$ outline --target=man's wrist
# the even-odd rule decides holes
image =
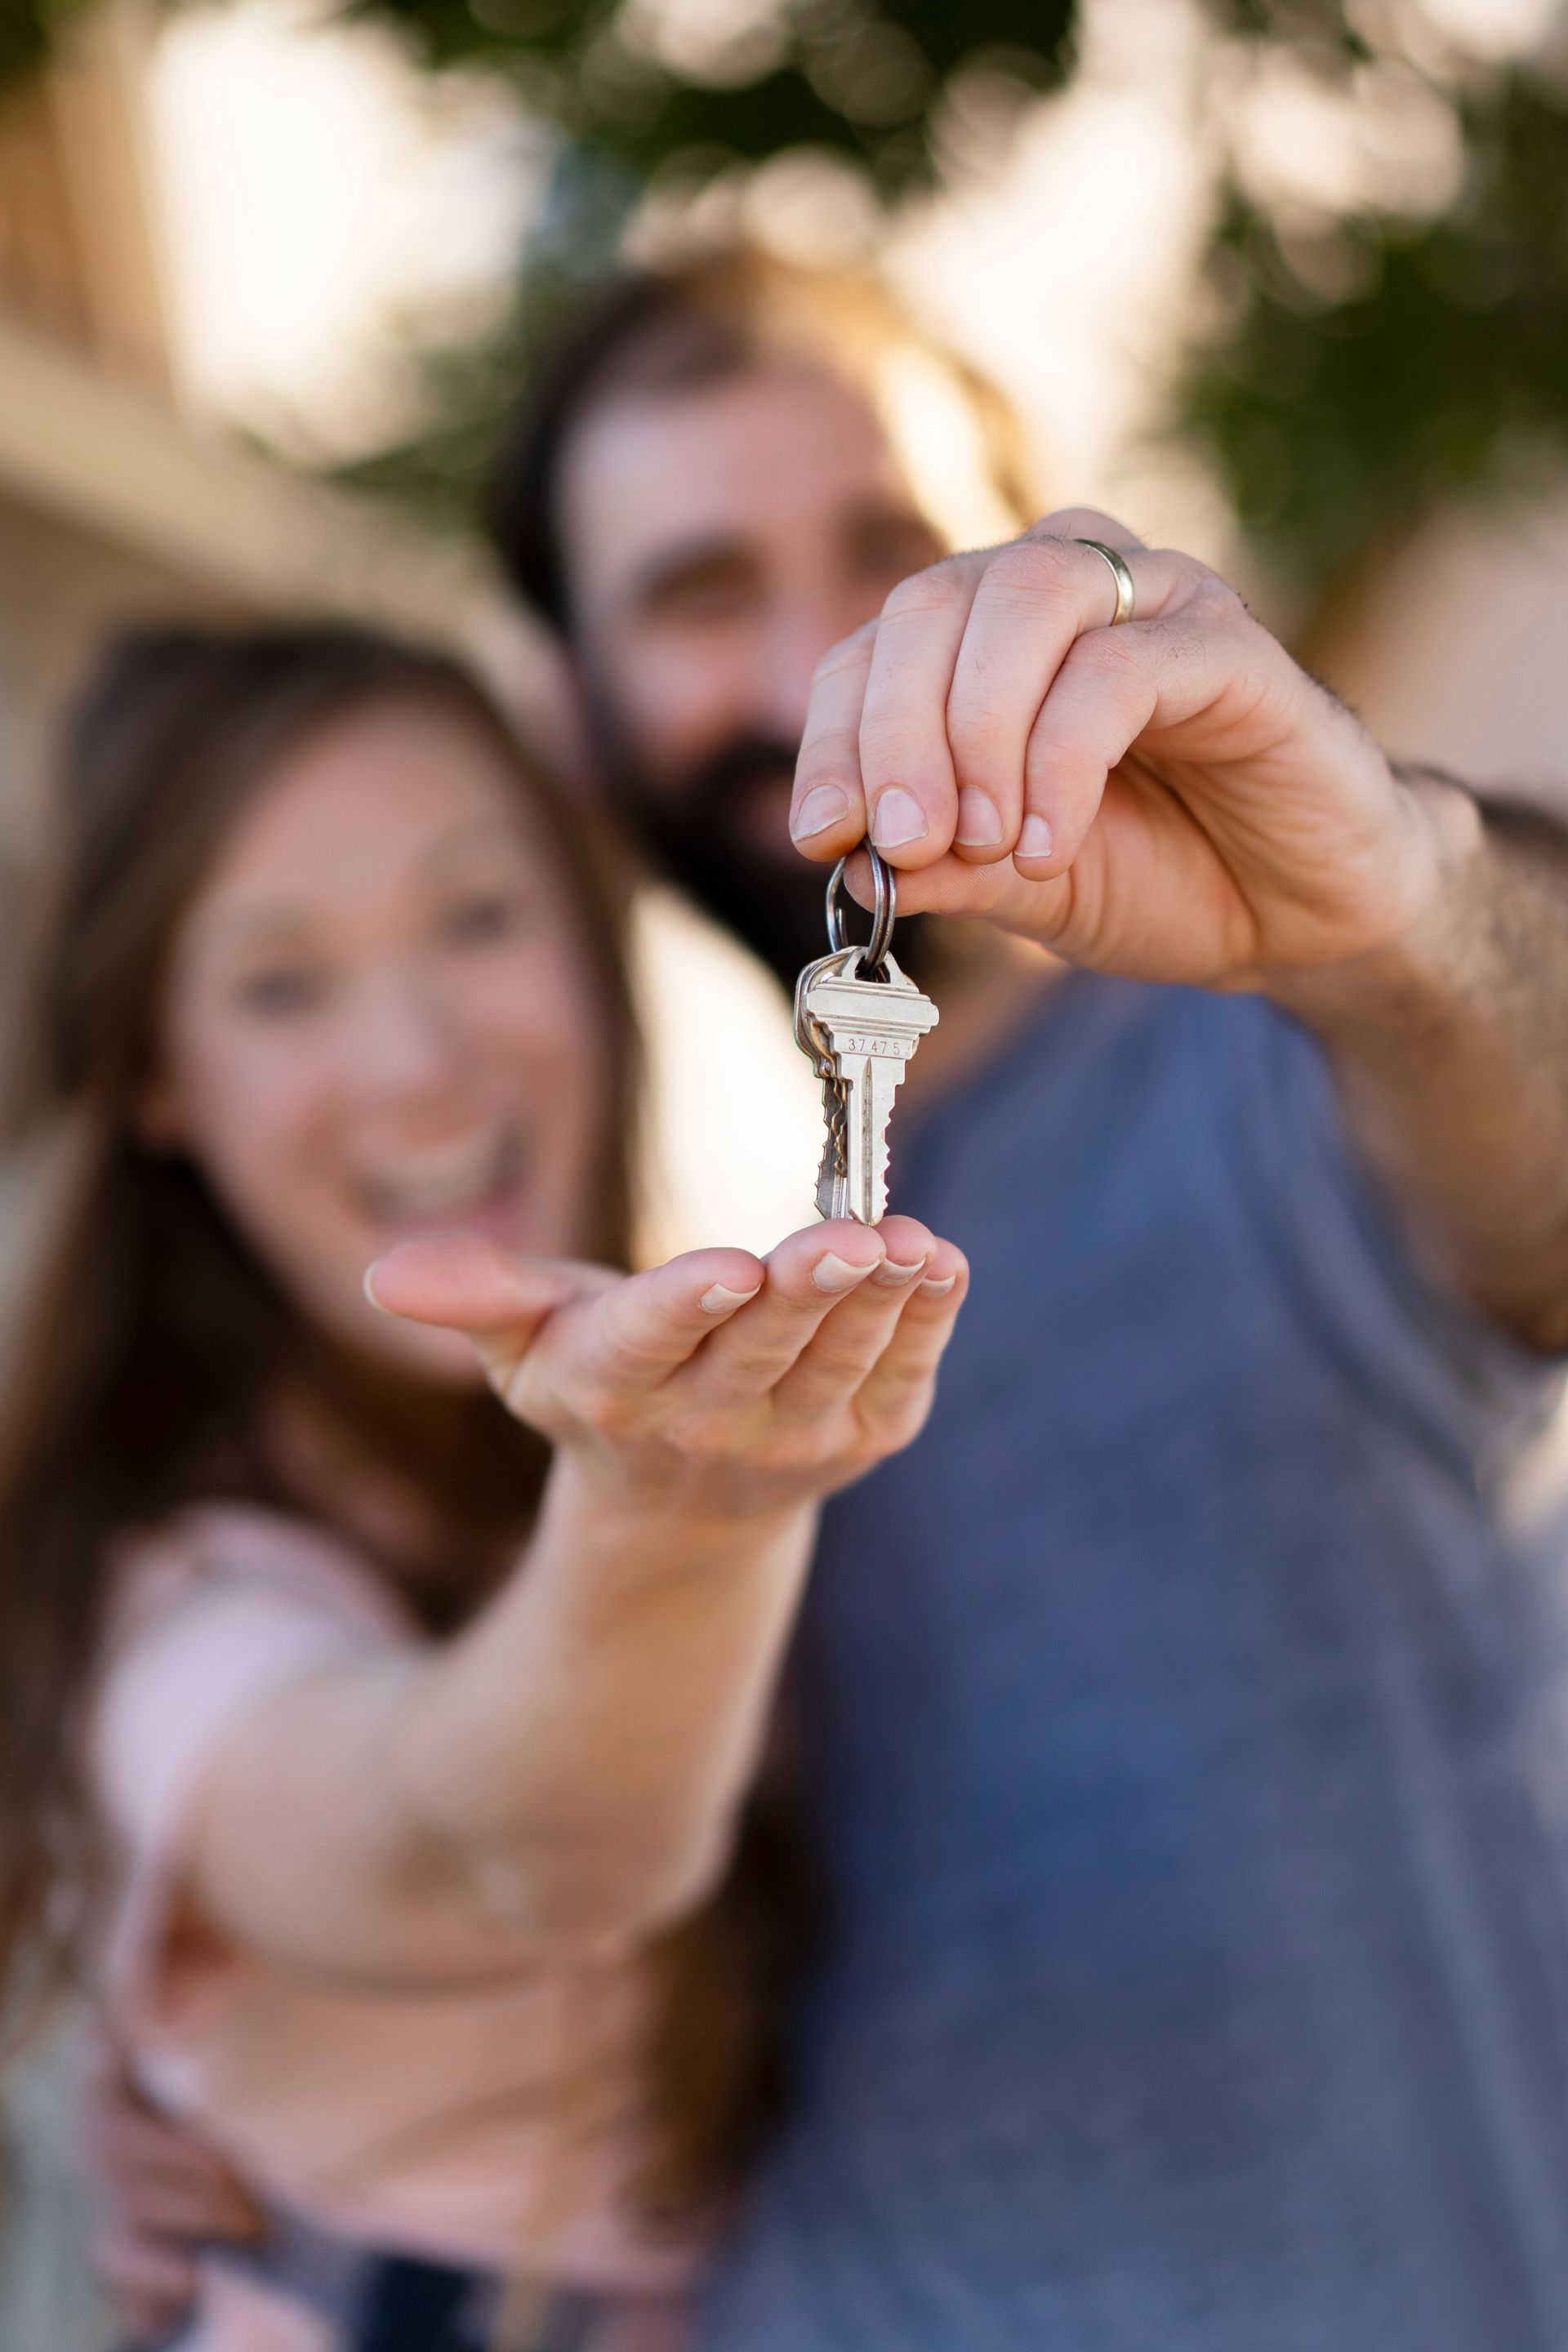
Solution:
[[[1370,1031],[1412,1040],[1440,1031],[1461,1012],[1467,996],[1466,976],[1474,960],[1491,854],[1479,805],[1468,791],[1438,771],[1404,766],[1392,772],[1406,841],[1405,866],[1389,879],[1390,897],[1408,902],[1401,922],[1387,941],[1339,962],[1267,973],[1263,992],[1326,1038],[1367,1037]]]

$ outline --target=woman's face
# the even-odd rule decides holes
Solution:
[[[369,709],[326,726],[281,760],[239,820],[177,933],[163,1019],[160,1066],[142,1108],[145,1139],[189,1154],[258,1255],[310,1318],[350,1341],[438,1378],[475,1378],[472,1351],[456,1336],[396,1323],[370,1307],[361,1288],[366,1266],[399,1239],[440,1231],[479,1232],[520,1253],[578,1254],[608,1120],[608,1049],[563,887],[501,756],[459,717],[412,700]]]

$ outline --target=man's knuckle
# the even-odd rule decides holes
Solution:
[[[1094,681],[1109,685],[1118,683],[1136,670],[1144,656],[1142,646],[1116,630],[1106,628],[1090,631],[1077,640],[1070,656],[1074,670]]]
[[[905,709],[883,699],[867,709],[862,715],[857,736],[857,747],[863,765],[868,752],[873,756],[890,748],[897,750],[918,740],[919,730]]]
[[[972,745],[988,745],[1016,729],[1017,715],[977,680],[970,679],[955,687],[950,694],[946,710],[948,739],[955,751]]]
[[[874,620],[864,625],[829,647],[817,661],[813,674],[815,683],[829,682],[845,670],[859,666],[867,644],[874,637],[876,624]]]
[[[1181,559],[1184,571],[1185,601],[1189,610],[1194,612],[1206,624],[1245,628],[1259,626],[1252,620],[1238,593],[1220,575],[1192,559]]]
[[[947,612],[963,602],[968,593],[967,580],[956,561],[948,560],[906,577],[889,591],[881,608],[882,619],[896,620]]]
[[[1077,559],[1079,551],[1064,539],[1044,537],[1012,541],[991,559],[986,576],[987,593],[1035,603],[1044,596],[1067,593],[1081,577]]]
[[[1025,761],[1026,796],[1033,803],[1065,811],[1068,796],[1074,796],[1085,772],[1085,757],[1079,748],[1051,732],[1040,731],[1031,738]]]
[[[858,747],[860,769],[867,789],[873,793],[887,782],[899,782],[919,794],[941,791],[949,779],[946,763],[929,730],[921,727],[904,714],[890,713],[868,721],[861,730]]]

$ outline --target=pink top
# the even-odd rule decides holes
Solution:
[[[224,1506],[190,1512],[127,1559],[91,1723],[90,1759],[99,1801],[123,1850],[124,1873],[109,1945],[109,2001],[147,2088],[163,2108],[196,2120],[258,2191],[350,2238],[491,2266],[521,2266],[564,2284],[629,2294],[662,2294],[689,2278],[694,2250],[637,2225],[630,2184],[642,2146],[638,2054],[646,1991],[637,1955],[528,1961],[500,1980],[364,1988],[289,1969],[179,1929],[183,1841],[202,1775],[247,1712],[292,1677],[417,1637],[395,1600],[353,1550],[299,1522],[255,1509]]]

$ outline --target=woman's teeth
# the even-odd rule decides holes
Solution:
[[[428,1149],[401,1157],[395,1167],[382,1166],[361,1179],[361,1188],[374,1213],[396,1222],[461,1217],[509,1188],[516,1175],[519,1158],[514,1138],[492,1135]]]

